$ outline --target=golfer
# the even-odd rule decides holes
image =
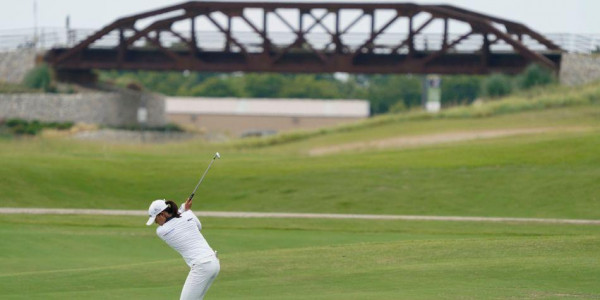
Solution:
[[[152,202],[149,208],[149,217],[147,225],[154,223],[159,225],[156,231],[157,235],[176,251],[180,253],[191,269],[184,284],[180,300],[203,299],[208,289],[217,276],[220,270],[220,264],[215,252],[209,245],[201,233],[201,223],[191,210],[192,203],[192,199],[188,199],[182,206],[183,212],[179,214],[177,205],[173,201],[157,200]]]

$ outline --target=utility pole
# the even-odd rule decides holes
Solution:
[[[37,49],[38,39],[38,17],[37,4],[37,0],[33,0],[33,11],[34,27],[33,46],[34,49]]]
[[[72,46],[71,41],[71,37],[70,20],[70,15],[67,15],[66,18],[66,43],[67,47],[71,47]]]

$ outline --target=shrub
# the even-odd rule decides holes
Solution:
[[[51,83],[52,79],[50,68],[45,64],[37,66],[28,72],[25,76],[23,81],[23,85],[29,88],[37,89],[41,89],[45,91],[51,91],[52,89]]]
[[[46,123],[35,120],[33,121],[28,121],[20,119],[10,119],[5,122],[4,126],[8,128],[10,132],[14,134],[21,135],[35,135],[41,131],[45,128],[54,128],[60,130],[64,130],[69,129],[73,126],[73,122],[63,122],[65,123],[54,122]]]
[[[484,83],[484,92],[486,96],[496,98],[494,97],[499,97],[507,95],[511,93],[513,89],[512,81],[510,77],[502,74],[493,74],[486,79]]]
[[[192,88],[190,92],[192,96],[217,97],[238,97],[242,95],[240,89],[240,87],[235,85],[232,81],[222,78],[214,77],[206,80],[201,84],[193,88]]]
[[[12,128],[20,126],[25,126],[27,123],[27,121],[19,119],[8,119],[10,120],[6,121],[6,126],[10,128]]]
[[[133,90],[138,90],[138,91],[143,89],[143,85],[140,82],[133,78],[127,77],[121,77],[116,80],[112,83],[120,87]]]
[[[463,75],[455,75],[453,76],[442,76],[442,96],[442,104],[445,106],[470,104],[471,103],[480,96],[483,78],[479,76]]]
[[[64,130],[69,129],[75,124],[72,122],[62,122],[64,123],[56,122],[51,122],[49,123],[45,123],[44,126],[46,128],[51,128],[59,130]]]
[[[552,84],[556,82],[556,77],[552,71],[536,64],[532,64],[518,77],[519,86],[523,89],[528,89],[537,86],[542,86]]]
[[[166,132],[186,132],[183,128],[176,124],[172,123],[167,124],[162,126],[144,126],[140,124],[123,125],[117,126],[102,126],[102,128],[114,129],[118,130],[137,131],[143,131]]]
[[[26,87],[21,84],[23,83],[19,84],[8,83],[0,81],[0,93],[32,93],[39,92],[39,90],[37,89],[33,89]]]
[[[408,110],[408,109],[405,104],[404,101],[401,100],[390,106],[389,111],[391,113],[398,113],[403,112]]]

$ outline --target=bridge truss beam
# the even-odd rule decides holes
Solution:
[[[337,72],[360,73],[399,73],[482,74],[494,72],[517,73],[533,62],[558,72],[562,49],[545,37],[522,24],[447,5],[420,5],[404,3],[353,3],[187,2],[119,19],[90,36],[72,48],[54,48],[47,53],[46,60],[59,71],[98,69],[159,70],[227,72],[243,71],[251,72],[330,73]],[[460,33],[452,32],[450,27],[459,28]]]

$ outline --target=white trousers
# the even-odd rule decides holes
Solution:
[[[180,300],[199,300],[203,299],[207,291],[217,276],[220,270],[220,264],[218,259],[215,255],[201,260],[193,264],[186,280],[181,295]]]

